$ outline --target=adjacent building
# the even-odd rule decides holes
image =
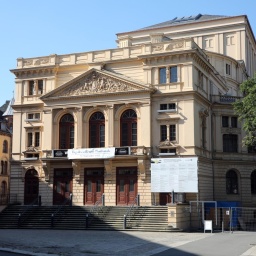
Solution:
[[[1,162],[0,177],[0,206],[6,205],[9,203],[10,189],[9,179],[10,175],[10,169],[11,153],[12,147],[11,149],[12,141],[12,115],[11,104],[13,103],[13,99],[12,101],[6,101],[0,108],[0,158]]]
[[[11,193],[16,194],[20,204],[28,204],[41,195],[43,205],[61,204],[72,192],[74,205],[93,205],[104,196],[105,205],[128,205],[133,203],[139,193],[141,205],[165,205],[173,201],[172,191],[152,191],[151,159],[197,158],[197,192],[182,193],[182,203],[195,200],[239,202],[242,206],[251,206],[256,204],[256,182],[255,151],[243,146],[242,141],[244,134],[240,123],[232,108],[232,102],[241,97],[239,86],[246,79],[254,75],[256,68],[256,49],[255,38],[246,15],[232,17],[200,14],[194,16],[178,18],[141,29],[117,34],[117,48],[86,52],[17,59],[17,67],[10,71],[16,76],[15,102],[13,106],[13,145],[11,169]]]

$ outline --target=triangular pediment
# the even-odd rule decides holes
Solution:
[[[140,83],[141,82],[134,81],[127,77],[108,71],[102,70],[98,70],[94,68],[84,73],[78,77],[66,83],[41,97],[42,100],[45,100],[55,98],[77,97],[82,96],[90,95],[90,96],[102,94],[111,94],[116,93],[131,92],[146,91],[151,92],[153,91],[152,87],[147,86]]]

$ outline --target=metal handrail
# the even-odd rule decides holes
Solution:
[[[136,210],[139,205],[140,207],[140,194],[138,194],[135,198],[132,204],[128,209],[125,215],[124,214],[124,219],[123,228],[126,229],[127,227],[127,221],[131,222],[129,221],[131,221],[131,217],[134,213],[136,207]]]
[[[22,223],[23,222],[24,222],[26,218],[22,216],[25,216],[25,212],[26,213],[32,208],[36,205],[37,206],[41,206],[41,196],[38,196],[37,198],[33,200],[30,204],[26,206],[24,210],[20,213],[18,215],[18,227],[20,227]]]
[[[101,197],[90,210],[89,215],[87,212],[86,217],[86,223],[85,225],[87,229],[90,226],[88,225],[92,222],[93,218],[90,219],[90,223],[89,222],[89,218],[90,216],[98,214],[99,211],[102,210],[103,206],[105,206],[105,197],[104,192],[101,196]],[[101,206],[100,204],[101,202]]]
[[[54,224],[57,216],[59,217],[65,212],[61,210],[68,204],[71,208],[72,204],[72,192],[69,197],[70,198],[66,198],[64,202],[60,205],[58,207],[55,211],[55,212],[51,214],[51,227],[54,227]]]

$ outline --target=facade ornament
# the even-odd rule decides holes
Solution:
[[[108,77],[94,71],[89,75],[86,77],[82,79],[76,84],[75,85],[68,88],[61,92],[60,92],[59,96],[69,96],[84,95],[93,93],[114,92],[128,91],[132,91],[135,89],[129,85],[129,84],[119,80]]]
[[[168,45],[165,50],[167,51],[168,50],[172,50],[180,48],[183,48],[184,46],[184,41],[177,41],[179,42],[176,41],[174,42],[173,42],[169,44]]]
[[[176,149],[177,145],[173,143],[175,142],[172,142],[167,139],[166,140],[162,142],[158,145],[159,149],[161,147],[175,147]]]
[[[203,108],[199,111],[200,118],[201,117],[208,117],[209,115],[209,111],[207,109]]]
[[[152,47],[152,51],[154,52],[159,51],[163,51],[164,49],[164,45],[156,45]]]

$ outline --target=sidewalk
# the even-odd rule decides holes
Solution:
[[[244,232],[231,234],[229,233],[201,233],[169,232],[150,232],[124,231],[120,232],[116,231],[101,231],[79,230],[26,230],[20,229],[12,230],[3,228],[0,232],[0,250],[11,251],[27,255],[44,256],[90,256],[95,255],[99,256],[106,255],[118,256],[122,255],[129,256],[174,255],[195,256],[197,255],[210,256],[209,248],[214,248],[214,255],[222,256],[256,256],[256,237],[254,232]],[[223,241],[232,247],[224,249],[214,247]],[[229,249],[233,253],[229,255]],[[168,254],[171,250],[172,254]]]

